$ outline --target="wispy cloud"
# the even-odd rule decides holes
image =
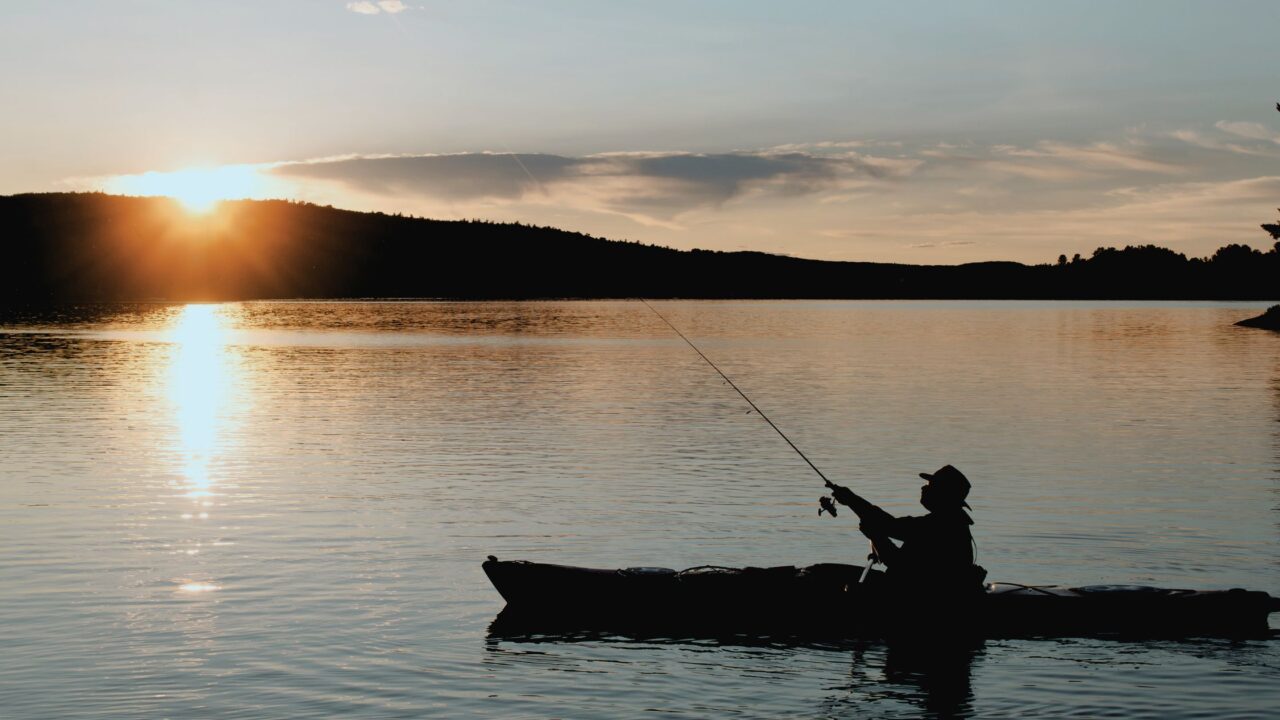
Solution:
[[[1123,148],[1113,143],[1100,142],[1087,145],[1073,145],[1047,141],[1039,143],[1035,149],[1023,152],[1026,157],[1045,157],[1059,159],[1087,168],[1116,168],[1150,173],[1179,174],[1188,170],[1176,164],[1145,157],[1133,148]]]
[[[1259,123],[1243,122],[1220,121],[1215,123],[1215,127],[1227,133],[1250,139],[1266,140],[1271,142],[1280,144],[1280,136]]]
[[[375,2],[368,0],[361,0],[357,2],[350,2],[346,4],[346,9],[355,13],[369,15],[374,15],[382,13],[394,14],[402,12],[410,8],[400,0],[379,0]]]
[[[969,178],[969,182],[984,177],[995,179],[1006,175],[1019,182],[1032,181],[1054,185],[1105,182],[1116,175],[1178,175],[1189,173],[1190,169],[1160,156],[1159,151],[1138,142],[1073,144],[1048,140],[1026,145],[998,144],[987,146],[970,144],[960,145],[942,142],[919,149],[916,154],[927,160],[926,169],[934,173]]]
[[[886,244],[898,240],[902,247],[940,252],[971,239],[981,248],[1022,247],[1035,253],[1026,259],[1045,263],[1061,252],[1089,252],[1095,247],[1156,244],[1199,257],[1228,242],[1243,242],[1257,246],[1268,242],[1256,225],[1267,216],[1256,213],[1280,196],[1280,177],[1259,177],[1225,182],[1187,182],[1125,188],[1106,193],[1107,202],[1030,211],[1018,206],[953,213],[924,212],[866,218],[869,231],[857,238],[865,244],[878,240]],[[1011,253],[987,251],[984,259],[1007,258]]]
[[[1173,131],[1169,136],[1189,145],[1200,148],[1239,155],[1261,157],[1280,157],[1280,136],[1259,123],[1232,121],[1217,121],[1211,129],[1196,129],[1186,128]]]
[[[935,243],[917,243],[909,244],[907,247],[919,249],[941,247],[958,247],[978,244],[976,241],[964,240],[954,240]]]
[[[513,154],[479,153],[346,158],[279,165],[272,171],[279,176],[336,183],[364,192],[386,195],[407,194],[425,195],[448,201],[506,201],[563,202],[655,221],[669,221],[682,213],[699,208],[718,207],[747,196],[798,197],[846,187],[860,181],[886,181],[909,174],[919,162],[866,156],[853,152],[818,155],[801,152],[762,151],[711,154],[632,152],[619,152],[573,157],[545,154]]]

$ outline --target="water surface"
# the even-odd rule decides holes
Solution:
[[[877,643],[799,647],[767,643],[645,642],[607,637],[523,643],[489,638],[485,630],[502,603],[478,568],[485,555],[599,566],[777,565],[859,560],[867,550],[850,518],[817,518],[821,481],[698,356],[640,303],[325,303],[100,306],[9,313],[0,324],[0,655],[0,715],[16,717],[564,717],[991,716],[1260,717],[1280,706],[1280,642],[1209,639],[1134,643],[1095,639],[993,641],[952,654],[915,653]],[[1230,326],[1266,303],[655,302],[829,475],[897,513],[917,512],[918,473],[952,462],[971,476],[980,561],[996,580],[1051,584],[1132,583],[1204,588],[1250,587],[1280,595],[1280,334]]]

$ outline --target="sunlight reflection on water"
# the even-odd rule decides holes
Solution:
[[[172,341],[178,346],[167,369],[167,393],[178,430],[178,448],[183,461],[182,472],[189,487],[188,497],[198,498],[212,495],[210,469],[226,420],[222,414],[235,380],[232,365],[225,348],[225,319],[216,305],[187,305],[181,312],[171,334]]]
[[[170,440],[177,465],[180,491],[191,507],[179,515],[181,520],[205,526],[211,522],[211,513],[219,496],[215,468],[223,464],[224,456],[234,456],[232,410],[248,396],[241,392],[242,370],[228,346],[230,320],[226,305],[189,304],[179,310],[165,336],[168,343],[162,346],[156,368],[174,430]],[[198,594],[221,590],[221,586],[204,565],[193,565],[173,580],[183,594]],[[195,559],[206,545],[207,529],[193,525],[190,536],[178,544],[177,553]],[[236,407],[235,412],[243,412],[246,407]]]

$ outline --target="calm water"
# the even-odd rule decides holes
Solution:
[[[503,604],[478,567],[485,554],[599,566],[775,565],[858,560],[867,549],[850,518],[817,518],[821,482],[722,381],[642,304],[602,303],[282,303],[97,307],[5,317],[0,334],[0,717],[825,717],[1011,716],[1262,717],[1280,708],[1280,640],[1125,643],[1099,639],[992,641],[955,657],[913,657],[876,642],[830,647],[584,638],[569,642],[516,642],[487,638],[487,626]],[[1264,304],[864,302],[656,302],[831,476],[897,512],[917,511],[918,473],[952,462],[971,476],[980,558],[994,580],[1063,584],[1134,583],[1206,588],[1250,587],[1280,595],[1280,334],[1230,327]]]

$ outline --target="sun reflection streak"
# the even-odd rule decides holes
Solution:
[[[197,499],[212,495],[213,481],[210,470],[225,422],[225,411],[233,385],[232,369],[226,349],[228,331],[225,320],[218,306],[193,304],[183,307],[169,338],[177,345],[169,370],[168,396],[177,430],[177,447],[181,460],[183,476],[189,489],[188,496]]]
[[[179,586],[179,591],[186,593],[198,593],[218,591],[222,588],[215,583],[205,582],[188,582]]]

